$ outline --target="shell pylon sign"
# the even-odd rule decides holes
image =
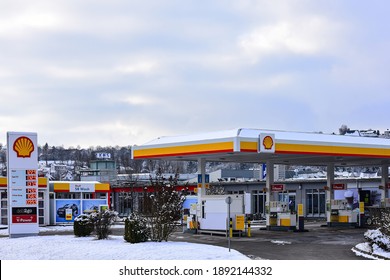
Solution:
[[[17,138],[14,143],[13,148],[17,155],[17,157],[21,157],[26,158],[31,157],[32,152],[35,150],[35,146],[32,140],[29,138],[25,136],[20,136],[22,137]]]
[[[8,194],[8,209],[9,237],[19,237],[33,235],[37,235],[39,231],[38,204],[38,171],[37,173],[38,164],[37,133],[27,132],[7,132],[7,164]]]

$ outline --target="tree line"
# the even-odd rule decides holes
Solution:
[[[98,160],[96,155],[99,153],[106,153],[110,154],[110,160],[115,161],[119,173],[143,173],[156,172],[158,169],[165,173],[196,173],[197,169],[197,162],[193,162],[157,160],[133,160],[131,157],[131,146],[92,146],[88,148],[74,147],[66,148],[62,146],[52,146],[47,143],[42,146],[39,144],[38,149],[39,161],[46,163],[47,167],[51,163],[73,165],[80,168],[89,167],[92,161]],[[6,150],[4,146],[0,144],[0,166],[3,170],[6,165]]]

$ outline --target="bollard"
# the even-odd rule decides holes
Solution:
[[[230,218],[230,222],[229,229],[230,230],[229,235],[231,239],[233,236],[233,223],[232,218]]]
[[[248,237],[251,237],[251,221],[252,220],[248,219]]]

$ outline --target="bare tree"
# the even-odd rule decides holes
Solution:
[[[339,133],[340,135],[344,135],[350,130],[347,125],[343,124],[339,129]]]

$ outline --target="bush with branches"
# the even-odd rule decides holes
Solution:
[[[167,241],[169,237],[176,229],[182,217],[182,208],[185,197],[185,193],[176,191],[176,188],[178,180],[178,174],[167,179],[162,177],[161,168],[154,178],[150,178],[151,192],[145,192],[143,195],[143,199],[142,203],[143,207],[141,213],[131,215],[126,222],[125,236],[125,240],[129,242],[141,242],[146,241],[149,239],[156,242]]]
[[[102,239],[107,239],[109,235],[111,232],[111,227],[116,219],[118,215],[117,212],[109,210],[105,210],[105,211],[94,213],[91,214],[91,218],[94,224],[95,232],[96,236],[99,240]]]
[[[184,194],[175,190],[178,180],[178,173],[173,177],[166,179],[162,177],[161,172],[159,172],[154,180],[151,177],[151,183],[152,193],[147,194],[147,202],[143,213],[150,230],[150,240],[160,242],[167,241],[169,237],[175,230],[182,215],[182,208],[185,198]]]

